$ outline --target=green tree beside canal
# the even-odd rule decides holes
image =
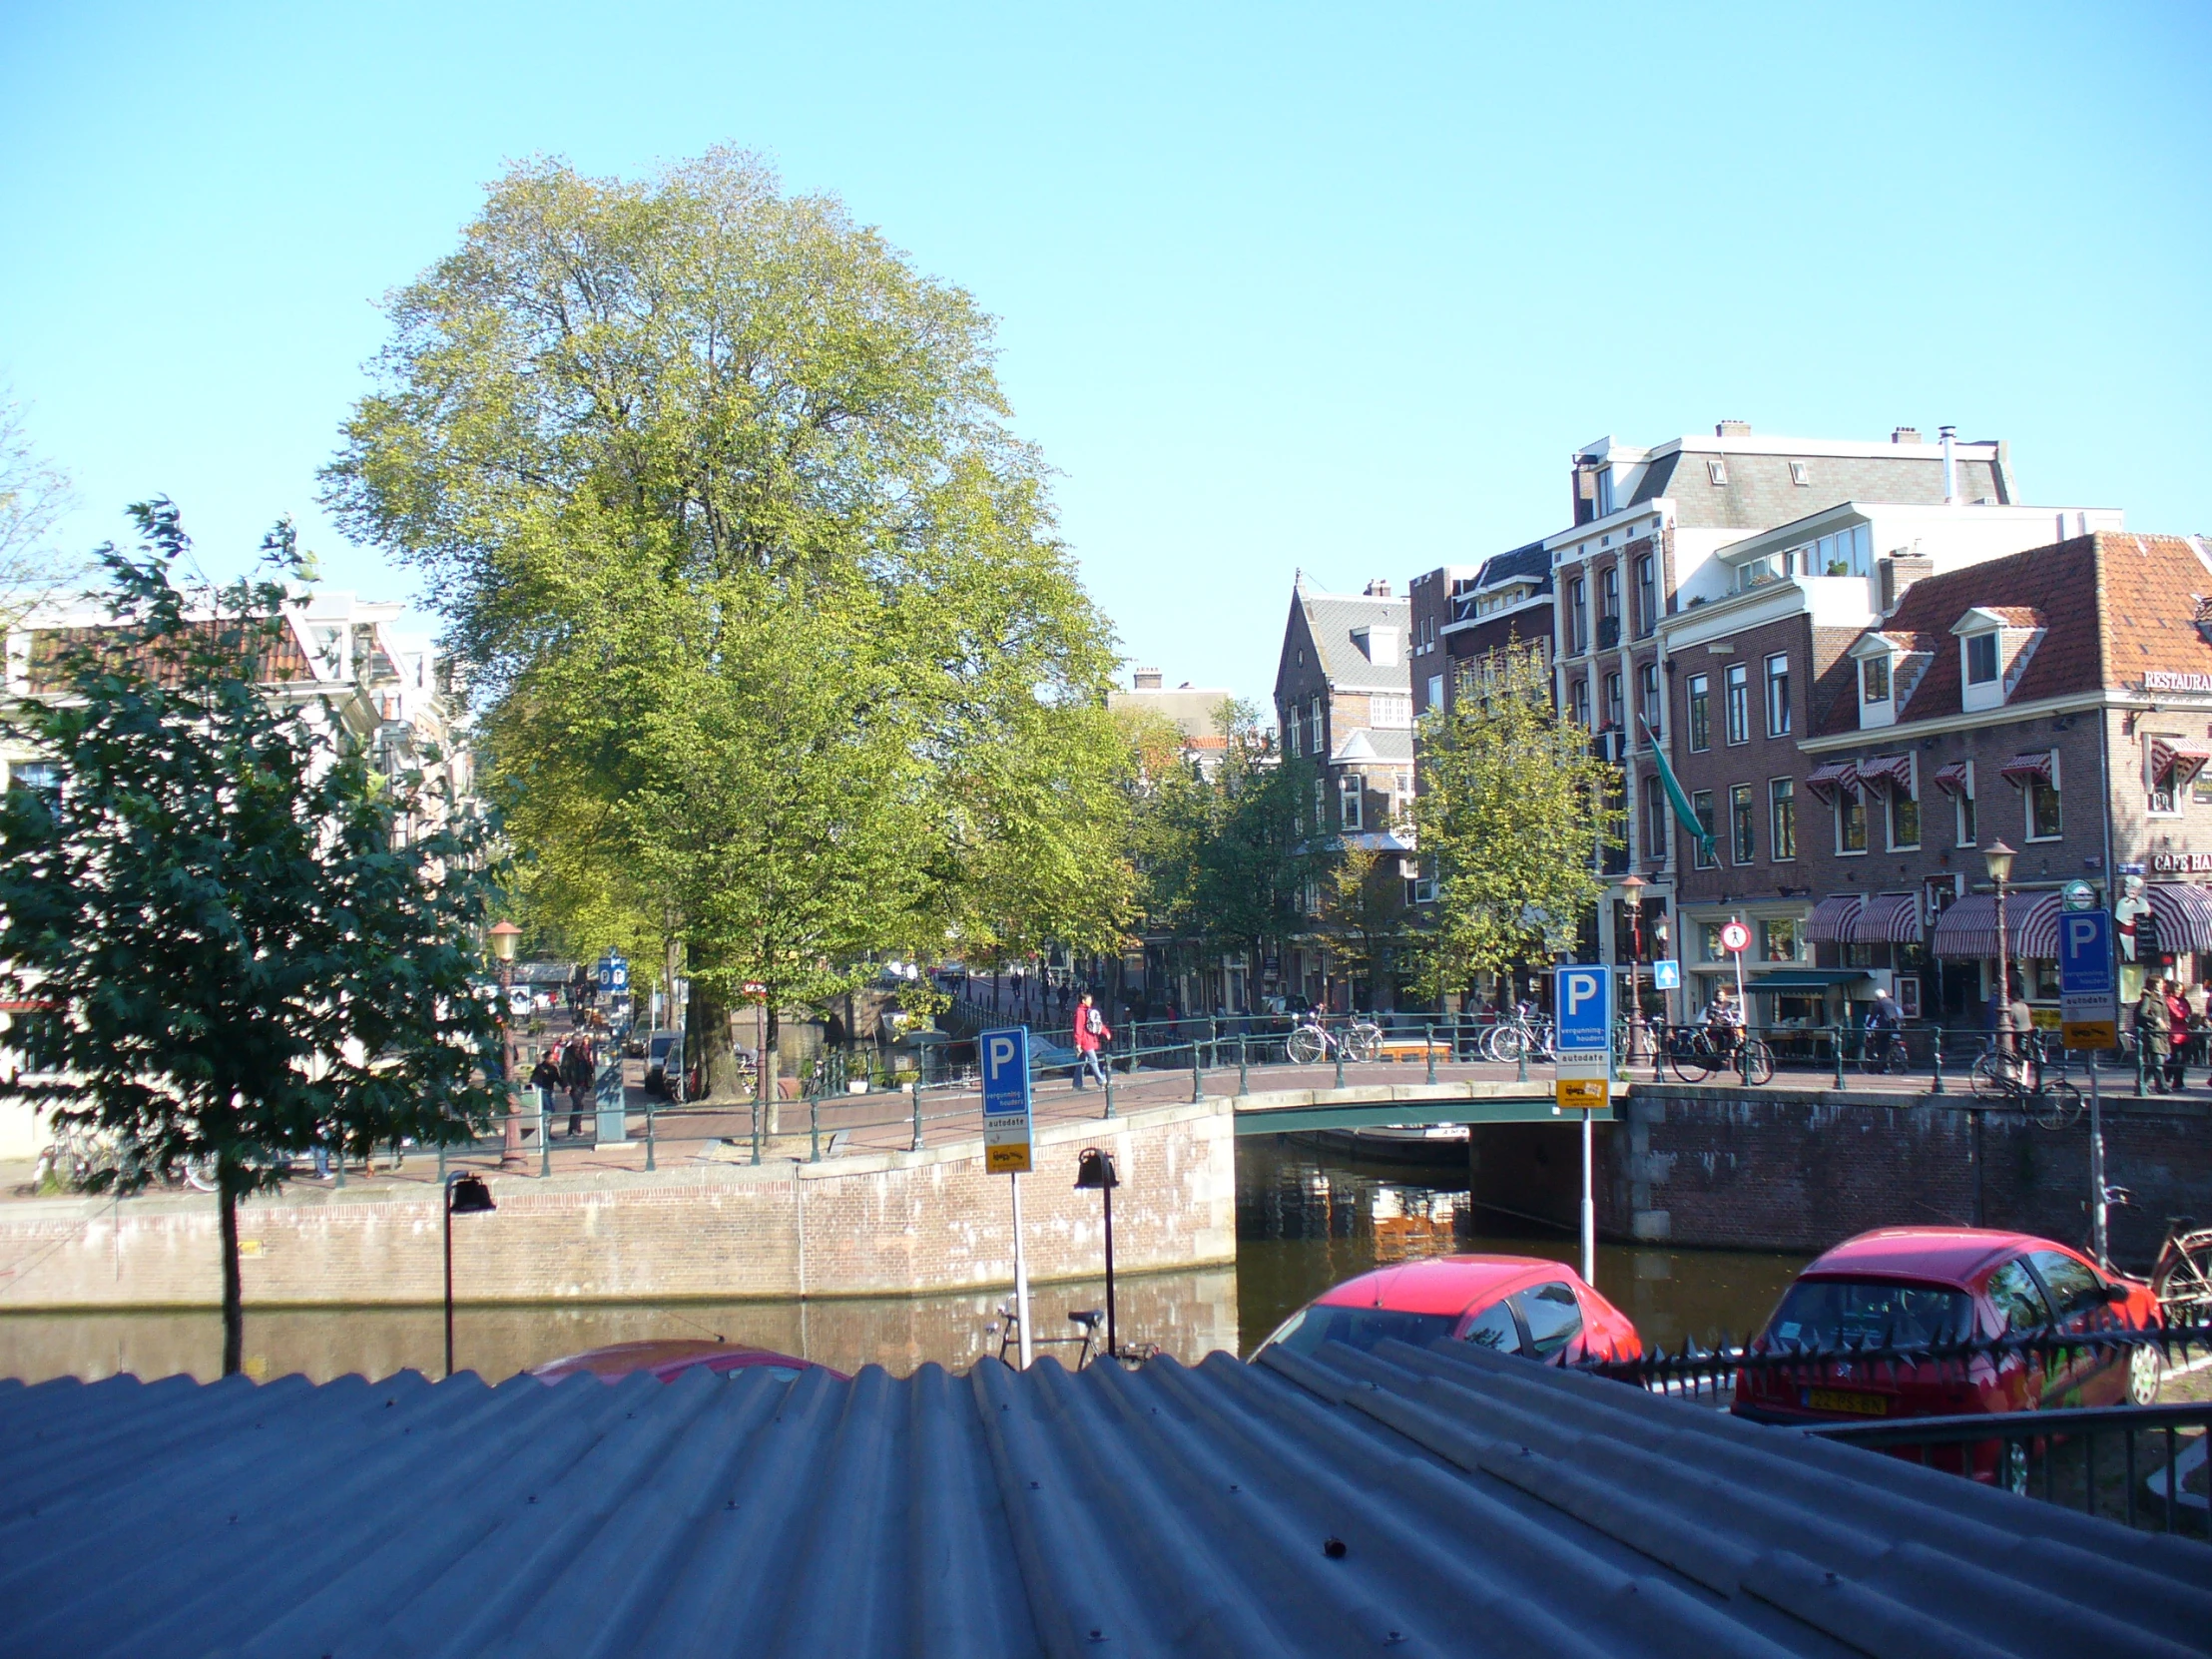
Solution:
[[[28,1064],[6,1087],[50,1110],[52,1122],[112,1137],[120,1158],[91,1184],[129,1192],[212,1160],[221,1210],[225,1374],[239,1371],[243,1325],[237,1210],[240,1199],[282,1182],[292,1156],[319,1146],[359,1151],[403,1137],[436,1144],[470,1136],[504,1106],[496,1012],[474,993],[487,900],[490,828],[415,776],[377,777],[327,705],[282,674],[284,579],[301,573],[287,528],[270,538],[270,579],[239,583],[213,596],[187,594],[170,577],[189,546],[174,508],[161,502],[133,509],[149,542],[137,556],[102,549],[114,623],[34,654],[34,695],[11,709],[0,730],[60,765],[59,788],[10,787],[0,820],[0,994],[39,1011],[13,1036]]]
[[[1449,714],[1430,714],[1421,727],[1421,783],[1412,814],[1419,851],[1436,876],[1438,893],[1425,924],[1408,938],[1425,994],[1438,997],[1469,987],[1478,974],[1502,974],[1573,947],[1580,918],[1604,890],[1597,855],[1614,840],[1616,775],[1590,754],[1590,733],[1552,708],[1547,667],[1539,649],[1529,647],[1493,653],[1461,686]]]
[[[587,179],[554,162],[522,166],[497,183],[459,249],[390,300],[393,333],[326,477],[329,503],[349,530],[425,571],[480,697],[483,775],[504,802],[539,912],[581,946],[651,934],[680,949],[706,1004],[693,1024],[719,1050],[729,1038],[719,1011],[758,993],[770,1008],[827,998],[864,974],[869,953],[996,955],[1056,942],[1115,949],[1131,899],[1123,747],[1103,707],[1113,642],[1055,535],[1042,459],[1013,434],[992,367],[992,324],[963,290],[927,277],[830,198],[788,197],[751,157],[721,151],[640,182]]]

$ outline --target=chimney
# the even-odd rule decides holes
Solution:
[[[1956,504],[1956,481],[1954,452],[1955,426],[1944,425],[1939,428],[1939,438],[1942,449],[1942,466],[1943,500],[1945,505]]]
[[[1934,573],[1934,560],[1928,556],[1900,551],[1880,558],[1878,562],[1882,613],[1886,617],[1894,613],[1908,590],[1914,583]]]
[[[1133,689],[1140,691],[1157,691],[1163,688],[1163,675],[1161,669],[1150,667],[1139,667],[1134,670]]]
[[[1715,435],[1720,437],[1751,436],[1752,429],[1748,422],[1739,420],[1725,419],[1716,423]]]
[[[1369,582],[1365,590],[1365,596],[1372,598],[1391,598],[1391,583],[1385,579],[1377,579]]]
[[[1894,429],[1891,438],[1892,444],[1919,444],[1922,440],[1920,431],[1917,427],[1900,425]]]

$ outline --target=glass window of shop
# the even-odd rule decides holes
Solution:
[[[1797,918],[1769,918],[1760,923],[1762,960],[1773,962],[1790,962],[1806,960],[1809,954],[1803,921]]]

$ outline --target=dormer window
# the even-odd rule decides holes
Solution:
[[[1863,659],[1861,666],[1862,703],[1869,705],[1888,705],[1891,700],[1891,663],[1887,654]]]
[[[1998,637],[1994,630],[1969,636],[1964,641],[1966,683],[1970,686],[1992,685],[1998,679]]]
[[[2023,607],[1976,606],[1966,611],[1949,630],[1959,640],[1962,712],[1971,713],[2001,708],[2021,683],[2045,631],[2042,612]]]

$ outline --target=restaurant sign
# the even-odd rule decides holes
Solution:
[[[2178,692],[2212,694],[2212,674],[2193,672],[2146,671],[2142,677],[2139,689],[2146,692]]]
[[[2152,873],[2212,873],[2212,852],[2165,851],[2150,854],[2149,862]]]

